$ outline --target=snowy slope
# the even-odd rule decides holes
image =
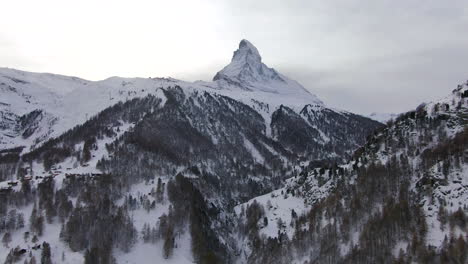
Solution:
[[[162,201],[157,202],[155,207],[150,210],[144,209],[141,203],[130,211],[133,224],[138,232],[137,241],[132,251],[126,252],[117,249],[114,254],[117,263],[126,264],[148,263],[148,258],[155,262],[180,263],[193,263],[193,259],[190,246],[190,236],[188,231],[178,233],[175,242],[177,247],[170,259],[164,259],[163,254],[163,241],[157,241],[152,243],[144,242],[140,234],[145,224],[157,227],[160,217],[169,212],[170,203],[166,193]],[[80,264],[84,262],[83,252],[74,252],[60,237],[62,225],[56,218],[52,223],[45,222],[44,227],[44,235],[39,237],[39,241],[32,243],[32,237],[24,238],[24,232],[30,232],[29,221],[33,207],[32,204],[13,209],[23,214],[26,221],[25,226],[10,232],[12,238],[8,245],[0,245],[0,259],[5,260],[10,250],[18,247],[27,251],[27,256],[20,256],[21,261],[29,258],[29,253],[37,260],[41,259],[41,249],[32,248],[45,242],[50,243],[53,263]],[[64,182],[69,175],[79,175],[87,180],[102,174],[96,167],[97,161],[110,155],[105,146],[133,128],[132,124],[117,121],[120,125],[114,128],[116,134],[110,137],[103,137],[96,142],[95,147],[91,152],[91,159],[85,163],[81,163],[74,158],[68,158],[61,162],[56,164],[48,172],[41,162],[31,162],[26,177],[30,178],[29,182],[33,188],[38,188],[39,184],[53,178],[55,190],[63,190]],[[160,178],[165,185],[171,177],[166,175],[155,175],[151,181],[136,183],[125,193],[125,197],[131,196],[151,202],[156,201],[152,194],[157,187],[156,183]],[[10,189],[9,182],[20,182],[14,179],[0,182],[0,190]],[[21,192],[21,183],[12,187],[12,191]],[[122,207],[124,201],[124,197],[114,202]],[[80,143],[73,147],[77,150],[82,148],[84,144]],[[71,198],[76,207],[78,202],[76,198]]]
[[[374,134],[362,149],[358,150],[353,160],[342,165],[314,165],[304,162],[301,166],[303,170],[298,176],[285,180],[283,188],[252,199],[234,208],[242,224],[247,222],[246,209],[254,203],[260,205],[262,216],[257,223],[259,236],[277,238],[280,233],[287,235],[287,239],[293,239],[293,233],[300,229],[309,230],[310,225],[295,226],[292,220],[292,209],[299,216],[310,217],[315,209],[319,211],[325,206],[333,206],[329,199],[341,198],[336,204],[343,206],[348,199],[358,199],[354,196],[347,197],[349,191],[355,188],[359,188],[358,183],[365,183],[364,177],[374,178],[385,185],[383,189],[390,188],[379,177],[387,177],[386,181],[395,181],[407,173],[409,181],[404,185],[408,187],[411,197],[411,202],[422,209],[423,222],[427,225],[427,232],[423,241],[426,246],[437,251],[446,247],[448,238],[466,237],[467,231],[465,225],[457,226],[447,221],[447,215],[459,212],[466,217],[466,209],[468,205],[468,153],[466,148],[462,150],[462,154],[456,153],[453,145],[444,146],[464,133],[466,138],[468,119],[468,83],[459,86],[451,94],[441,99],[419,106],[416,110],[401,115],[390,125]],[[363,210],[368,212],[368,216],[360,215],[355,226],[347,226],[346,232],[349,236],[337,234],[332,237],[337,241],[340,256],[345,258],[353,247],[359,248],[359,244],[366,226],[366,216],[370,219],[383,211],[383,203],[378,201],[372,205],[367,201]],[[408,169],[399,171],[397,175],[390,173],[378,176],[378,172],[374,171],[368,175],[358,173],[362,169],[377,165],[390,168],[392,160],[402,159],[401,164],[396,166],[405,166],[403,160],[408,160]],[[331,215],[326,213],[318,216],[320,220],[319,228],[324,229],[344,221],[343,216],[336,216],[338,209],[331,207]],[[398,257],[400,253],[410,254],[408,247],[410,242],[408,238],[395,242],[391,251],[394,257]],[[247,237],[240,237],[239,242],[246,255],[251,255],[252,242]],[[431,153],[437,157],[434,165],[426,168]],[[293,261],[299,263],[305,262],[301,256]],[[345,210],[349,210],[351,214],[356,213],[345,204]],[[289,247],[288,252],[294,252],[294,247]],[[383,195],[378,197],[383,200],[388,199]],[[319,241],[317,247],[326,242]],[[283,223],[282,227],[276,224],[279,222]],[[300,245],[304,242],[295,240]],[[269,220],[262,221],[263,217]],[[318,237],[320,232],[316,231]]]
[[[0,149],[12,148],[19,146],[26,146],[25,151],[35,148],[48,139],[58,136],[77,125],[82,123],[104,109],[120,101],[124,101],[137,97],[143,97],[149,94],[160,96],[159,88],[179,86],[187,92],[198,90],[228,96],[254,108],[258,107],[259,102],[267,107],[259,111],[265,117],[265,121],[268,125],[272,113],[281,105],[287,106],[298,112],[306,105],[310,104],[324,107],[323,102],[295,81],[291,80],[263,64],[258,50],[247,40],[242,40],[239,45],[239,49],[235,51],[231,63],[215,75],[212,82],[197,81],[192,83],[169,78],[129,78],[113,77],[100,81],[89,81],[78,78],[45,73],[34,73],[5,68],[0,68]],[[37,109],[43,114],[33,121],[40,123],[33,132],[24,134],[26,128],[21,125],[21,119]]]
[[[424,244],[440,248],[446,235],[466,235],[466,231],[456,227],[452,230],[440,221],[437,213],[443,203],[449,214],[468,204],[468,168],[466,164],[451,168],[446,176],[441,171],[446,163],[439,161],[426,170],[420,170],[423,153],[461,132],[468,122],[468,85],[461,85],[446,98],[420,106],[417,110],[401,116],[392,124],[375,132],[353,160],[341,166],[332,161],[317,169],[314,162],[298,162],[278,146],[291,140],[299,145],[315,140],[327,158],[333,158],[338,144],[343,145],[352,141],[353,128],[362,126],[364,118],[342,111],[329,108],[302,87],[263,64],[257,49],[245,39],[234,54],[232,62],[217,74],[212,82],[187,82],[166,78],[126,78],[114,77],[94,82],[72,77],[24,72],[0,68],[0,150],[17,146],[26,146],[25,152],[85,121],[118,102],[138,98],[126,105],[132,120],[124,119],[118,109],[110,108],[110,113],[87,123],[88,127],[61,141],[55,142],[57,149],[49,148],[61,154],[59,146],[71,152],[56,160],[48,172],[45,168],[45,157],[55,154],[44,150],[42,157],[2,163],[5,172],[11,164],[17,168],[0,183],[0,189],[10,197],[21,197],[21,176],[35,188],[53,177],[55,191],[67,187],[67,180],[76,176],[80,181],[97,182],[103,175],[97,162],[106,162],[122,175],[112,174],[131,182],[113,202],[128,211],[133,225],[138,233],[132,249],[127,252],[117,248],[112,253],[119,263],[146,263],[150,262],[195,263],[191,250],[193,238],[189,226],[183,225],[174,236],[174,253],[168,260],[163,257],[163,241],[144,242],[142,231],[146,223],[155,228],[164,214],[170,215],[172,203],[166,194],[162,202],[155,203],[154,189],[159,178],[165,183],[180,173],[201,185],[200,194],[207,204],[207,210],[202,212],[211,222],[211,230],[239,263],[254,262],[250,257],[263,252],[268,255],[279,253],[268,247],[256,252],[248,229],[248,209],[258,204],[262,216],[254,223],[260,239],[274,245],[290,240],[276,249],[294,253],[293,245],[306,233],[315,235],[320,230],[325,234],[338,231],[331,239],[338,244],[339,255],[344,256],[359,244],[363,224],[383,207],[381,200],[363,209],[368,213],[345,229],[339,211],[348,210],[354,197],[348,196],[358,184],[358,168],[369,166],[369,160],[377,164],[386,164],[394,157],[410,157],[408,166],[412,173],[408,184],[417,205],[421,207],[429,227]],[[209,159],[199,161],[190,151],[201,143],[188,134],[177,137],[178,130],[171,127],[162,132],[157,129],[172,121],[181,121],[183,132],[191,129],[211,140],[213,145],[226,144],[224,149],[204,151],[216,153],[215,160],[221,159],[223,153],[234,150],[236,155],[226,156],[235,163],[254,168],[262,165],[266,167],[253,173],[247,168],[240,169],[225,163],[231,177],[221,178]],[[147,151],[123,139],[135,130],[139,130],[138,138],[149,138],[150,142],[187,140],[191,143],[178,148],[177,144],[168,145],[171,150],[188,153],[190,161],[175,165],[154,155],[141,155]],[[61,227],[55,216],[52,222],[45,224],[45,233],[36,244],[46,241],[51,244],[53,263],[82,263],[86,250],[73,251],[60,237]],[[27,225],[12,231],[12,242],[0,248],[0,259],[5,259],[11,248],[19,246],[39,259],[41,251],[32,249],[35,244],[22,236],[29,230]],[[287,263],[303,263],[320,250],[322,239],[319,235],[307,245],[307,254]],[[241,201],[230,191],[240,185],[233,181],[243,170],[248,187],[256,188],[254,198],[251,190],[240,190]],[[8,207],[22,213],[27,220],[32,213],[32,204],[18,205],[15,200]],[[91,137],[96,140],[90,149],[90,159],[83,160],[85,142]],[[410,243],[405,239],[391,246],[395,256]],[[289,167],[282,170],[268,164],[275,156]],[[170,173],[155,173],[159,166],[171,167]],[[75,208],[84,197],[70,195]],[[137,200],[136,205],[126,207],[130,195]],[[236,140],[242,148],[237,149],[225,142]],[[158,133],[165,132],[175,137],[150,137]],[[77,180],[76,185],[84,194],[86,190]],[[252,133],[244,133],[243,128],[252,126]],[[342,231],[350,234],[350,238],[340,237]],[[424,112],[427,116],[417,120],[417,115]],[[106,183],[98,186],[104,190],[111,184]],[[92,135],[81,136],[83,131],[91,131]],[[240,203],[232,209],[226,203],[236,203]],[[321,209],[314,213],[316,204],[321,204]],[[270,188],[266,181],[278,183]],[[0,157],[7,157],[8,152],[2,152]],[[231,115],[217,115],[220,111]],[[153,208],[144,207],[154,202]],[[335,190],[343,191],[337,197]],[[138,109],[131,103],[143,106]],[[138,176],[144,173],[145,181]],[[232,185],[222,185],[230,180]],[[348,151],[360,144],[353,144]]]
[[[99,81],[88,81],[74,77],[0,69],[0,150],[23,146],[22,155],[38,148],[39,155],[23,155],[25,161],[8,161],[2,164],[3,179],[18,180],[18,185],[10,190],[8,181],[1,182],[0,186],[6,192],[20,193],[20,178],[27,177],[34,187],[47,180],[54,178],[56,190],[66,187],[69,177],[88,182],[98,182],[103,166],[98,166],[98,162],[105,162],[107,166],[124,175],[132,185],[123,192],[141,198],[140,202],[148,198],[154,183],[131,181],[132,177],[141,180],[138,174],[154,180],[162,177],[165,181],[194,164],[210,172],[213,185],[225,175],[213,169],[212,160],[198,162],[191,151],[199,147],[197,137],[178,132],[192,129],[195,135],[202,135],[212,141],[213,145],[207,152],[217,153],[215,160],[224,155],[229,158],[221,167],[231,170],[231,189],[237,188],[236,180],[246,185],[257,181],[259,186],[255,194],[278,187],[280,176],[269,183],[271,175],[280,174],[282,178],[292,175],[288,167],[302,154],[312,150],[314,157],[333,158],[347,154],[364,142],[365,135],[380,125],[376,122],[347,112],[329,108],[300,85],[263,64],[257,49],[244,39],[234,54],[232,62],[217,74],[211,82],[186,82],[169,78],[129,78],[113,77]],[[286,187],[257,200],[268,206],[268,199],[273,199],[266,216],[270,224],[261,231],[262,235],[276,237],[279,229],[288,236],[292,236],[292,209],[300,216],[308,210],[312,200],[325,198],[334,187],[331,182],[323,185],[321,179],[311,177],[308,182],[311,190],[304,188],[293,179],[289,180]],[[132,138],[127,134],[138,135],[138,139],[147,139],[151,142],[189,142],[182,148],[177,144],[167,145],[172,149],[190,157],[189,163],[178,166],[152,155],[145,156],[144,149],[124,146]],[[73,253],[60,239],[60,227],[57,222],[46,224],[47,240],[52,245],[53,261],[60,263],[82,263],[84,251]],[[131,252],[114,251],[119,263],[144,263],[148,257],[157,262],[162,261],[161,242],[152,244],[144,243],[139,236]],[[139,232],[145,223],[156,225],[160,217],[169,211],[167,200],[150,211],[139,208],[130,210],[133,225]],[[179,232],[176,241],[177,247],[169,263],[189,263],[194,261],[190,251],[190,232]],[[218,238],[226,248],[232,248],[228,223],[235,221],[229,208],[216,219],[211,219]],[[225,197],[221,193],[216,197],[219,186],[212,190],[214,198],[209,195],[210,209],[223,209],[240,197],[248,199],[254,195],[247,189]],[[21,242],[21,235],[24,230],[14,231],[12,244],[27,248],[33,245],[29,242]],[[86,141],[92,138],[96,140],[90,148],[90,159],[83,159]],[[55,146],[39,148],[47,139],[65,136],[51,143]],[[169,167],[172,172],[158,174],[154,171],[162,166]],[[296,192],[310,193],[308,197],[295,196],[289,193],[294,187]],[[63,133],[88,121],[84,129],[76,129],[69,133]],[[29,207],[19,208],[27,217],[33,209]],[[6,157],[17,150],[9,150],[1,153],[0,158]],[[50,170],[44,165],[57,155]],[[2,247],[0,257],[5,257],[10,249]],[[295,149],[300,149],[309,143],[303,153],[295,153]],[[279,218],[284,220],[285,227],[276,225]],[[246,165],[245,172],[238,168],[237,164]],[[65,260],[60,260],[62,251],[67,255]],[[70,196],[75,206],[78,198]],[[157,131],[167,123],[166,130]],[[116,156],[125,152],[130,156]],[[103,109],[106,114],[97,116]],[[122,117],[127,113],[131,120]],[[281,161],[271,166],[277,158]],[[247,174],[244,179],[237,176]],[[255,169],[258,173],[248,173]]]
[[[230,63],[215,75],[213,79],[219,87],[228,87],[234,89],[238,89],[250,91],[258,91],[283,95],[292,95],[298,98],[304,96],[309,103],[320,104],[324,104],[315,96],[310,93],[298,83],[277,72],[276,70],[268,67],[264,64],[258,50],[248,40],[241,40],[238,50],[236,50]]]
[[[102,110],[121,101],[125,101],[137,97],[141,97],[150,94],[160,95],[158,88],[172,85],[176,82],[166,79],[152,79],[134,78],[130,79],[113,77],[102,81],[93,82],[71,77],[56,75],[24,72],[8,69],[0,69],[0,124],[0,149],[26,145],[27,149],[35,147],[49,138],[56,137],[75,126],[84,122]],[[48,118],[37,120],[43,123],[38,131],[27,137],[23,135],[23,129],[20,121],[32,112],[39,110]],[[40,121],[46,119],[48,121]]]

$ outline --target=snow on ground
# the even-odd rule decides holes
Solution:
[[[440,205],[440,200],[445,200],[446,204],[445,208],[449,213],[453,213],[460,208],[463,208],[468,205],[468,165],[464,164],[461,168],[450,173],[447,178],[447,184],[437,186],[434,190],[434,195],[427,200],[423,200],[423,207],[426,217],[428,228],[426,243],[436,247],[440,247],[445,237],[450,237],[451,231],[456,237],[464,233],[458,228],[451,230],[447,224],[442,227],[438,218],[438,214]],[[437,172],[437,165],[435,165],[430,172],[435,178],[444,179],[444,177],[441,172]]]
[[[263,227],[263,219],[260,221],[262,225],[259,233],[273,238],[278,236],[278,219],[282,220],[284,224],[281,228],[281,232],[285,232],[290,239],[293,235],[295,229],[290,226],[292,219],[292,211],[294,210],[298,216],[306,212],[310,209],[310,206],[304,203],[304,199],[298,196],[294,196],[286,193],[286,188],[281,188],[270,193],[257,197],[235,207],[234,209],[237,215],[240,215],[243,206],[245,209],[255,201],[264,207],[265,215],[268,220],[268,225]]]
[[[244,144],[247,149],[248,150],[249,150],[252,156],[256,161],[256,162],[260,163],[264,163],[265,159],[264,158],[261,154],[249,140],[244,137]]]
[[[72,252],[67,245],[60,241],[59,237],[61,225],[56,218],[53,224],[45,223],[44,234],[36,244],[32,243],[30,238],[26,243],[23,237],[25,232],[29,230],[29,220],[32,209],[32,204],[26,207],[16,210],[24,214],[25,222],[25,227],[12,233],[12,241],[9,245],[9,249],[4,246],[0,247],[0,260],[5,259],[11,248],[18,246],[26,249],[34,255],[39,262],[42,250],[33,250],[32,247],[45,241],[51,245],[52,258],[54,263],[71,263],[69,264],[82,263],[84,261],[82,252]],[[97,149],[91,151],[92,157],[90,161],[82,165],[74,158],[69,158],[53,166],[51,170],[46,172],[41,162],[32,164],[27,176],[31,176],[31,184],[35,186],[42,181],[44,177],[50,176],[54,177],[55,187],[56,190],[60,189],[67,174],[82,174],[101,173],[96,168],[97,161],[108,156],[105,145],[112,142],[134,126],[134,125],[122,122],[117,133],[117,128],[114,128],[117,134],[112,137],[105,137],[96,141]],[[174,255],[168,260],[164,260],[162,253],[162,240],[155,244],[144,244],[140,237],[133,250],[127,253],[117,251],[115,254],[118,263],[149,263],[148,261],[157,263],[165,261],[169,263],[193,263],[191,252],[190,237],[188,231],[183,234],[178,235],[176,241],[177,247],[174,251]],[[170,203],[166,196],[162,204],[157,204],[155,209],[148,211],[142,208],[130,211],[133,222],[139,234],[146,222],[152,226],[157,224],[160,216],[168,213]],[[131,195],[134,197],[146,196],[154,201],[154,198],[150,194],[157,186],[157,179],[161,178],[163,183],[167,183],[169,176],[162,176],[146,183],[144,182],[132,186],[127,195]],[[11,182],[17,182],[17,186],[10,186],[15,191],[20,191],[21,185],[17,180],[0,182],[0,188],[8,188]],[[82,148],[83,142],[75,146],[76,149]],[[123,204],[123,198],[116,204]],[[64,253],[65,259],[61,258]]]
[[[395,246],[392,252],[394,257],[398,257],[401,250],[404,252],[406,252],[408,244],[408,242],[406,241],[399,241]]]
[[[163,258],[162,248],[163,242],[162,240],[154,244],[142,242],[141,231],[146,222],[152,227],[158,224],[159,218],[164,214],[168,214],[170,203],[165,192],[164,202],[156,204],[156,208],[148,211],[142,207],[129,211],[135,227],[138,232],[138,240],[130,252],[127,253],[117,250],[114,253],[118,263],[126,264],[133,263],[159,263],[163,262],[172,263],[193,263],[193,258],[191,252],[190,236],[188,230],[183,233],[176,235],[176,247],[171,257],[167,260]],[[83,252],[72,252],[67,245],[60,240],[60,235],[61,225],[56,218],[52,224],[45,222],[44,229],[44,235],[35,243],[31,242],[32,236],[26,242],[24,239],[24,232],[29,231],[29,220],[32,210],[33,205],[31,204],[25,207],[16,210],[24,214],[25,223],[25,227],[11,233],[12,237],[12,241],[7,249],[4,245],[0,246],[0,260],[5,259],[11,248],[18,246],[27,250],[27,256],[30,252],[35,256],[36,261],[40,261],[41,249],[35,250],[31,248],[45,241],[50,244],[51,248],[53,263],[67,263],[74,264],[83,263]],[[162,183],[166,184],[169,180],[169,176],[158,176],[153,180],[133,185],[127,194],[136,197],[144,196],[153,201],[154,199],[150,194],[157,186],[158,177],[162,179]],[[64,177],[60,176],[54,177],[56,190],[60,187]],[[0,182],[0,188],[8,186],[8,181]],[[36,185],[43,179],[33,180],[31,184]],[[73,172],[82,171],[87,171],[87,167],[82,170],[75,168]],[[123,205],[124,197],[115,203]],[[18,191],[21,186],[15,186],[13,190]],[[61,258],[63,254],[66,258]],[[40,169],[38,164],[36,168]]]
[[[138,242],[134,246],[131,251],[127,253],[120,251],[115,251],[115,258],[117,259],[117,263],[124,264],[157,263],[193,263],[193,259],[191,251],[191,247],[190,236],[188,230],[181,234],[176,235],[176,248],[175,248],[172,256],[168,259],[164,259],[163,254],[163,241],[161,240],[154,244],[150,243],[143,243],[141,236],[141,231],[145,223],[149,223],[151,227],[158,224],[159,218],[164,214],[168,214],[170,203],[167,199],[167,193],[165,192],[164,200],[162,204],[156,204],[156,208],[148,211],[141,207],[135,210],[130,210],[130,215],[133,219],[133,223],[139,234]],[[163,176],[157,177],[146,183],[144,182],[133,185],[127,195],[131,195],[134,197],[147,196],[152,202],[154,198],[148,194],[154,189],[156,189],[158,178],[161,178],[163,184],[167,184],[169,177],[167,176]],[[123,199],[119,202],[122,203]]]
[[[133,264],[158,263],[179,264],[194,263],[194,261],[191,252],[190,236],[186,233],[177,239],[177,248],[174,249],[174,254],[168,259],[164,259],[162,252],[162,248],[163,242],[161,241],[155,244],[148,243],[144,243],[140,241],[136,244],[130,253],[124,254],[120,252],[115,252],[115,256],[117,263],[122,264]]]
[[[97,149],[95,150],[91,150],[91,159],[86,164],[82,164],[74,157],[67,158],[63,161],[52,166],[50,171],[45,170],[42,163],[33,162],[26,176],[31,177],[31,183],[34,187],[46,177],[53,177],[55,182],[55,188],[60,189],[67,174],[77,174],[86,175],[94,173],[100,173],[102,172],[95,168],[98,161],[103,158],[108,158],[108,153],[105,145],[111,143],[126,132],[133,128],[133,124],[121,122],[121,126],[113,128],[117,135],[110,137],[105,137],[96,141]],[[9,182],[17,182],[17,185],[11,187],[16,191],[20,190],[20,184],[17,180],[15,174],[14,176],[16,180],[11,180],[0,182],[0,189],[9,187]],[[76,145],[75,150],[82,149],[84,142]]]
[[[36,243],[32,243],[32,235],[26,241],[24,238],[24,233],[29,231],[29,221],[33,206],[32,204],[25,207],[16,210],[24,214],[25,223],[25,227],[11,232],[12,240],[6,248],[3,244],[0,247],[0,260],[5,260],[10,250],[18,246],[21,249],[26,249],[27,253],[22,258],[19,263],[22,263],[30,253],[36,258],[37,263],[40,263],[42,249],[33,249],[32,247],[36,245],[42,245],[43,241],[50,244],[53,263],[59,263],[80,264],[84,262],[83,255],[79,252],[74,252],[69,249],[69,247],[62,242],[59,237],[61,226],[57,218],[51,225],[45,221],[43,234]],[[64,254],[65,258],[61,258]]]

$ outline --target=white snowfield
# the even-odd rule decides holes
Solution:
[[[295,81],[289,79],[263,64],[257,49],[248,40],[242,40],[229,65],[216,74],[212,82],[203,81],[187,82],[170,78],[132,78],[112,77],[99,81],[90,81],[79,78],[45,73],[35,73],[6,68],[0,68],[0,149],[25,146],[24,152],[35,148],[48,139],[58,136],[77,125],[81,124],[104,109],[121,101],[125,101],[138,97],[144,97],[150,94],[159,97],[165,97],[161,90],[169,87],[180,86],[185,92],[204,91],[227,96],[254,107],[260,102],[267,104],[270,114],[281,105],[288,106],[298,112],[307,104],[323,106],[323,102]],[[22,134],[25,129],[20,127],[19,118],[35,110],[39,110],[43,112],[36,120],[34,124],[37,128],[32,135],[26,138]]]

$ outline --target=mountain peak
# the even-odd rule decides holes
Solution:
[[[252,43],[245,39],[243,39],[239,44],[239,49],[235,51],[233,56],[232,61],[245,61],[245,62],[249,61],[253,63],[261,63],[261,57],[257,49]]]
[[[248,90],[247,86],[251,86],[252,83],[259,82],[263,82],[271,80],[282,80],[274,69],[269,69],[266,65],[262,63],[262,59],[256,47],[252,43],[244,39],[239,44],[238,48],[234,53],[230,64],[225,67],[219,72],[215,76],[213,80],[215,81],[220,80],[224,80],[231,84],[235,84]]]
[[[240,41],[238,49],[234,53],[230,64],[229,64],[216,74],[213,79],[214,81],[223,80],[232,85],[234,85],[246,90],[253,90],[250,88],[257,86],[258,83],[281,82],[285,82],[285,81],[276,70],[268,67],[263,63],[260,54],[257,49],[252,43],[245,39]]]
[[[276,94],[291,95],[302,98],[308,102],[319,104],[323,104],[317,97],[309,92],[297,82],[289,79],[285,76],[279,73],[274,69],[269,67],[263,63],[259,52],[253,44],[244,38],[240,41],[238,49],[234,53],[231,62],[214,76],[213,81],[217,82],[222,87],[228,87],[231,89],[240,89],[246,91],[258,91]]]

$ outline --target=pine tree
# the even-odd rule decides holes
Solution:
[[[279,230],[283,229],[284,225],[284,222],[281,217],[279,219],[278,217],[277,223],[277,227]]]
[[[9,243],[12,241],[11,234],[8,232],[6,232],[3,237],[2,239],[3,245],[7,248],[9,247]]]
[[[445,225],[447,222],[447,212],[443,205],[441,204],[439,207],[438,215],[438,219],[440,222],[440,224],[441,230],[444,230]]]
[[[12,230],[16,229],[16,226],[17,214],[15,209],[11,209],[8,214],[6,226],[8,230]]]
[[[41,259],[41,264],[52,264],[51,257],[51,252],[50,245],[46,242],[45,242],[41,245],[43,246],[42,250]]]
[[[96,140],[95,138],[91,138],[91,139],[86,140],[83,147],[82,157],[82,161],[85,163],[89,161],[91,158],[91,151],[92,147]]]
[[[16,228],[19,229],[23,228],[25,226],[25,222],[23,213],[21,213],[17,214]]]
[[[150,241],[151,237],[151,231],[150,227],[148,223],[145,223],[143,227],[141,232],[142,234],[142,238],[145,243],[148,243]]]
[[[173,227],[170,223],[165,234],[163,249],[163,255],[165,259],[167,259],[171,257],[173,252],[174,244],[175,241]]]
[[[34,203],[31,215],[29,220],[30,224],[30,229],[32,230],[34,229],[34,225],[36,221],[37,215],[37,206],[35,202]]]
[[[156,195],[156,200],[159,204],[160,203],[163,201],[164,195],[164,186],[163,186],[161,178],[158,178],[157,184]]]
[[[91,250],[86,250],[85,255],[85,264],[92,264],[100,262],[98,261],[99,259],[96,252],[96,248],[92,248]]]
[[[39,215],[36,219],[34,227],[34,229],[38,236],[42,236],[43,232],[44,224],[44,217],[41,215]]]

